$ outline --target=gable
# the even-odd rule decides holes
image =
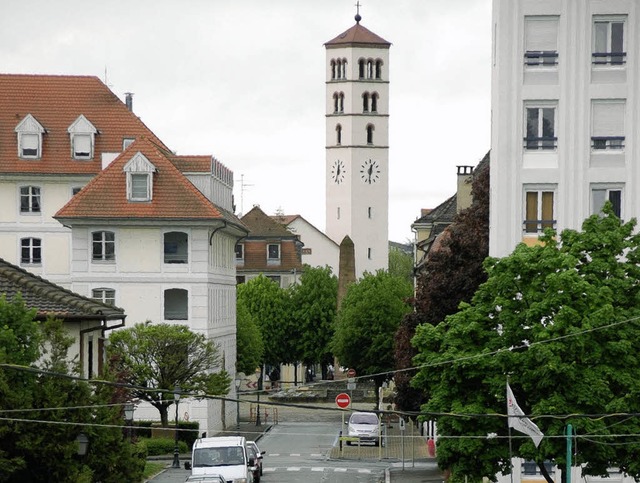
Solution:
[[[124,165],[123,170],[125,172],[133,172],[152,173],[157,171],[155,166],[139,151]]]

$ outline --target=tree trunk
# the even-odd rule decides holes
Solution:
[[[548,483],[554,483],[554,481],[550,475],[549,474],[546,467],[543,462],[537,462],[537,464],[539,468],[542,475]],[[565,474],[563,471],[561,475],[562,477],[562,482],[564,483],[566,480]]]
[[[154,405],[158,410],[160,414],[161,425],[165,428],[168,427],[168,406],[164,404],[154,404]]]

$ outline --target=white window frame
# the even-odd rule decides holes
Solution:
[[[42,239],[34,237],[25,237],[20,239],[20,257],[21,265],[41,265],[42,261]],[[27,250],[28,256],[24,257],[25,250]]]
[[[530,152],[545,152],[557,150],[558,136],[557,138],[558,120],[558,105],[557,101],[526,101],[524,107],[524,127],[523,146],[525,151]],[[553,109],[553,136],[542,136],[544,133],[544,109]],[[528,137],[528,128],[529,110],[538,110],[537,129],[537,136],[533,137]]]
[[[611,201],[611,196],[614,192],[618,192],[620,197],[619,204],[619,213],[616,214],[620,219],[624,219],[624,185],[620,183],[607,184],[603,183],[601,184],[597,183],[590,186],[590,200],[591,214],[601,214],[602,207],[607,200]],[[596,206],[596,192],[604,192],[604,202],[598,206]]]
[[[19,209],[21,215],[40,215],[42,212],[42,196],[40,187],[31,185],[19,186]],[[27,204],[27,209],[23,211],[23,199],[25,199]]]
[[[95,136],[98,131],[88,119],[81,113],[72,124],[68,127],[67,131],[70,135],[71,155],[73,159],[80,160],[88,160],[93,159],[94,154]],[[82,141],[83,146],[79,146]]]
[[[39,159],[41,156],[41,135],[37,133],[19,133],[20,157],[24,159]],[[29,153],[30,154],[25,153],[26,149],[34,149],[37,151],[33,154]],[[35,139],[35,148],[33,147],[34,143]]]
[[[612,151],[620,152],[625,146],[625,125],[626,105],[625,100],[615,99],[593,99],[591,107],[591,148],[593,152]]]
[[[558,62],[558,40],[559,16],[525,16],[524,21],[524,64],[527,69],[551,68],[556,69]]]
[[[267,257],[267,262],[280,262],[281,258],[281,247],[280,243],[268,243],[266,247]],[[271,253],[271,247],[277,247],[277,257],[272,257],[270,251]]]
[[[594,16],[592,23],[592,63],[594,66],[607,68],[616,67],[622,67],[626,65],[628,28],[627,30],[627,15],[608,15],[606,16]],[[613,37],[612,24],[622,24],[622,52],[613,52]],[[599,42],[597,24],[603,24],[606,28],[605,37],[606,46],[603,53],[597,46]]]
[[[157,171],[155,166],[140,152],[136,152],[122,169],[126,174],[126,180],[127,200],[133,202],[147,202],[152,201],[153,195],[153,173]],[[134,179],[140,181],[144,175],[145,180],[146,189],[144,194],[138,192],[134,188]]]
[[[14,129],[17,134],[17,139],[18,157],[22,159],[40,159],[42,155],[42,137],[45,132],[45,130],[41,124],[37,121],[33,115],[27,114]],[[36,153],[25,153],[24,149],[35,149]],[[30,143],[26,142],[30,140]]]
[[[168,230],[163,233],[163,264],[180,265],[189,264],[189,250],[190,252],[189,232],[178,230]]]
[[[237,243],[234,248],[235,254],[235,260],[239,262],[245,261],[244,260],[244,243]]]
[[[73,157],[75,159],[82,159],[84,160],[93,158],[93,138],[92,134],[86,133],[74,133],[71,137]],[[83,149],[82,151],[79,150],[79,146],[82,141],[87,144],[88,150]]]
[[[127,149],[134,141],[135,143],[135,138],[128,137],[124,137],[126,138],[123,138],[122,149],[123,151]]]
[[[116,306],[116,290],[112,288],[102,287],[92,289],[92,293],[91,298],[106,304]]]
[[[105,263],[114,263],[116,260],[116,248],[115,243],[116,237],[115,232],[107,230],[96,230],[91,232],[91,258],[92,262]],[[110,254],[107,249],[110,245],[112,249]],[[99,239],[96,239],[95,235],[99,235]],[[108,234],[113,235],[109,238]],[[99,250],[95,249],[99,246]]]
[[[189,320],[189,291],[186,289],[178,287],[172,287],[163,290],[163,316],[164,320]],[[172,312],[168,312],[167,305],[167,292],[178,293],[186,297],[186,306],[183,310]]]
[[[127,172],[127,179],[128,197],[130,201],[141,201],[145,202],[151,200],[151,188],[152,180],[151,173],[139,172]],[[144,194],[141,194],[141,187],[137,183],[144,184],[145,190]]]
[[[551,228],[556,229],[557,221],[555,217],[557,212],[557,187],[554,185],[525,185],[523,192],[523,233],[528,236],[540,236],[546,228]],[[547,219],[543,218],[544,204],[544,200],[549,193],[552,195],[551,219]],[[528,216],[529,198],[530,193],[536,193],[536,215],[533,219]]]

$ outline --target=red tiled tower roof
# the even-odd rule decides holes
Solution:
[[[392,44],[358,23],[333,39],[325,43],[326,48],[335,47],[341,47],[347,45],[351,46],[360,45],[367,46],[374,45],[387,48]]]

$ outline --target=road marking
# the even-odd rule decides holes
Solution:
[[[334,471],[337,472],[347,472],[347,468],[335,468]]]
[[[302,455],[300,454],[292,453],[294,454],[290,454],[289,456],[295,457],[299,457]]]
[[[318,472],[322,472],[326,469],[323,467],[313,467],[312,466],[311,471]]]
[[[371,473],[371,470],[367,469],[357,469],[358,473]]]
[[[287,471],[299,471],[302,469],[299,467],[289,467],[288,466]]]

